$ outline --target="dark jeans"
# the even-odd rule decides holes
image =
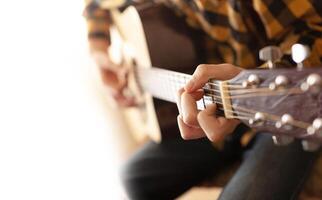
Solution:
[[[243,199],[252,200],[275,200],[279,199],[283,200],[296,199],[312,165],[315,157],[315,153],[303,152],[299,140],[290,145],[281,147],[274,145],[270,135],[262,134],[258,134],[252,143],[248,148],[242,148],[238,145],[229,143],[225,145],[224,151],[217,151],[207,139],[184,141],[180,138],[172,139],[168,139],[159,144],[150,142],[137,152],[126,164],[121,174],[122,179],[127,193],[130,199],[146,200],[152,200],[159,199],[166,200],[175,198],[191,187],[200,183],[211,176],[216,176],[215,172],[230,164],[234,160],[242,158],[243,162],[233,177],[228,183],[221,194],[219,199],[228,200],[239,200]]]

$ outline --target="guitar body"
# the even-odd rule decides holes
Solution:
[[[110,54],[115,63],[125,62],[130,68],[129,79],[129,88],[130,94],[136,97],[139,103],[139,107],[127,108],[123,108],[123,113],[130,130],[138,140],[144,139],[147,135],[156,142],[160,142],[163,137],[168,137],[164,134],[178,134],[176,126],[176,117],[178,112],[175,104],[160,100],[155,99],[150,95],[146,93],[138,86],[136,74],[132,73],[135,67],[149,67],[153,66],[191,74],[199,63],[203,62],[200,44],[203,38],[203,34],[191,28],[186,24],[184,19],[179,17],[168,8],[162,5],[152,4],[144,4],[139,7],[129,6],[122,12],[114,10],[112,13],[114,27],[111,31],[111,36],[112,44],[110,50]]]

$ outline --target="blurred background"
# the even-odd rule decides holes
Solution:
[[[118,112],[105,101],[93,61],[89,58],[85,21],[82,15],[84,4],[82,0],[61,0],[49,1],[31,0],[27,1],[17,0],[13,1],[1,1],[0,6],[0,160],[0,199],[47,199],[122,199],[122,192],[117,173],[121,161],[117,155],[118,145],[112,132],[121,128]]]

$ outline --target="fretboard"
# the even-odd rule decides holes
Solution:
[[[153,67],[154,68],[137,68],[136,71],[137,79],[139,84],[144,91],[159,99],[165,100],[171,102],[176,103],[177,92],[180,88],[184,87],[186,83],[191,79],[191,75]],[[217,102],[212,96],[205,95],[201,100],[197,101],[197,106],[199,110],[203,110],[206,105]],[[213,93],[214,96],[221,95]]]

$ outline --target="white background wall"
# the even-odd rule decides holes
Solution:
[[[115,121],[116,116],[106,114],[106,109],[99,102],[93,81],[93,63],[88,57],[86,37],[86,27],[82,14],[83,0],[56,0],[52,1],[36,0],[21,0],[9,1],[1,0],[0,5],[0,170],[0,200],[19,199],[61,199],[117,199],[121,198],[117,174],[117,164],[115,146],[113,142],[112,132],[119,125]]]

